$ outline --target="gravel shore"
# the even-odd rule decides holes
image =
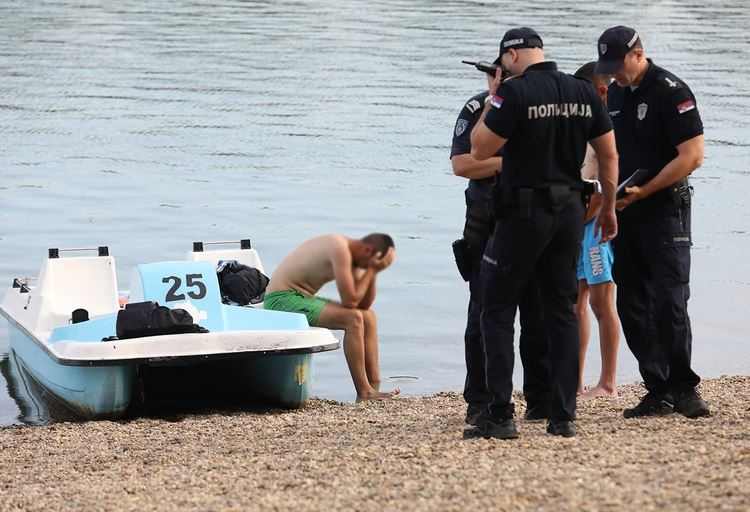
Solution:
[[[637,385],[621,386],[619,399],[600,399],[579,403],[578,437],[568,440],[544,434],[545,423],[518,422],[522,437],[516,441],[462,440],[464,404],[459,393],[443,393],[431,396],[355,405],[314,399],[304,410],[192,415],[176,421],[148,418],[119,422],[60,423],[44,427],[12,427],[0,429],[0,510],[186,510],[515,510],[750,510],[750,377],[724,377],[704,382],[700,389],[714,411],[713,417],[689,420],[677,414],[661,418],[626,420],[620,415],[624,406],[635,403],[644,390]]]

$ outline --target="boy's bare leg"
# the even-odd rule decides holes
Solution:
[[[620,322],[617,314],[615,302],[615,285],[611,282],[593,285],[590,287],[591,305],[598,322],[602,367],[599,381],[597,385],[583,394],[585,398],[604,396],[617,397],[616,382],[616,374],[617,358],[619,342]]]
[[[344,343],[344,352],[357,394],[357,400],[380,399],[391,398],[400,391],[385,393],[377,391],[370,385],[367,375],[365,362],[364,317],[362,310],[344,307],[334,303],[328,303],[323,309],[318,319],[317,326],[334,329],[341,329],[345,330]]]
[[[590,325],[590,317],[588,313],[589,301],[589,287],[585,280],[578,280],[578,297],[576,305],[576,314],[578,322],[580,346],[579,349],[579,377],[577,394],[581,395],[584,391],[583,378],[585,358],[589,341],[591,328]]]
[[[380,388],[381,380],[379,368],[379,353],[377,329],[377,319],[374,311],[367,309],[362,311],[364,323],[364,348],[365,366],[367,377],[372,388],[378,391]]]

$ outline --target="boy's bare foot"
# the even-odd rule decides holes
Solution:
[[[585,391],[581,396],[581,398],[586,399],[598,398],[599,397],[616,398],[618,395],[616,389],[608,389],[598,385]]]
[[[401,389],[397,388],[392,391],[388,392],[381,392],[374,390],[358,395],[356,401],[377,400],[381,400],[390,399],[395,397],[400,394],[400,390]]]

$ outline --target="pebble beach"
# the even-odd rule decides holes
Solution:
[[[216,412],[175,417],[77,423],[58,423],[41,427],[8,427],[1,430],[0,510],[375,510],[750,510],[750,377],[724,377],[703,382],[700,389],[715,413],[711,417],[689,420],[677,414],[660,418],[625,420],[621,414],[623,407],[634,403],[644,390],[638,385],[621,386],[618,399],[601,399],[579,402],[578,437],[567,439],[545,435],[545,424],[519,421],[520,440],[506,441],[462,438],[464,403],[459,393],[354,404],[312,399],[304,409],[292,411]],[[517,398],[517,415],[523,412],[523,399]]]

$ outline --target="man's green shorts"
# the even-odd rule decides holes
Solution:
[[[283,311],[304,314],[310,326],[317,326],[318,320],[321,312],[329,300],[314,296],[309,296],[292,289],[290,290],[277,291],[266,294],[264,298],[264,308],[270,310]]]

